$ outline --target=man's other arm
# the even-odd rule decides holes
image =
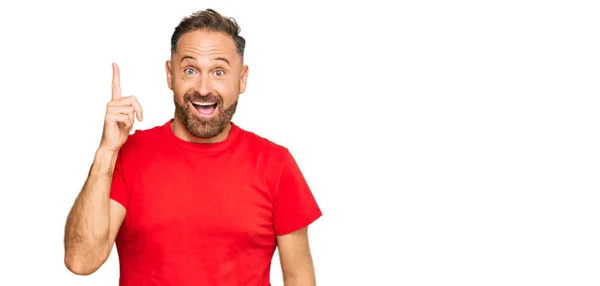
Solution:
[[[315,275],[311,252],[310,253],[308,234],[308,228],[306,227],[301,229],[281,236],[277,236],[277,241],[278,249],[284,282],[284,286],[312,286],[316,285]]]

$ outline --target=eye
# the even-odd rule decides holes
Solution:
[[[186,68],[185,70],[184,68],[184,73],[187,75],[192,75],[196,72],[191,68]]]
[[[219,69],[215,71],[215,75],[219,77],[222,76],[226,75],[224,74],[226,73],[222,70]]]

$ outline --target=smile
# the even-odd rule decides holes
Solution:
[[[192,102],[192,104],[201,116],[209,116],[213,114],[214,114],[218,106],[218,103],[204,102]]]

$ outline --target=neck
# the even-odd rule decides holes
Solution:
[[[195,136],[190,133],[182,122],[181,122],[176,116],[171,124],[171,127],[175,136],[185,141],[196,143],[217,143],[225,140],[228,136],[230,132],[232,127],[230,122],[225,129],[221,133],[214,137],[210,138],[200,138]]]

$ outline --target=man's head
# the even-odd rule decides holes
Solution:
[[[187,129],[191,135],[205,139],[212,138],[222,133],[228,126],[236,110],[239,95],[245,91],[248,68],[243,62],[243,56],[245,45],[245,39],[239,36],[240,29],[234,19],[224,17],[213,10],[208,9],[204,11],[199,11],[183,19],[175,29],[171,39],[171,58],[166,64],[168,86],[174,92],[175,112],[175,120],[179,120]]]

